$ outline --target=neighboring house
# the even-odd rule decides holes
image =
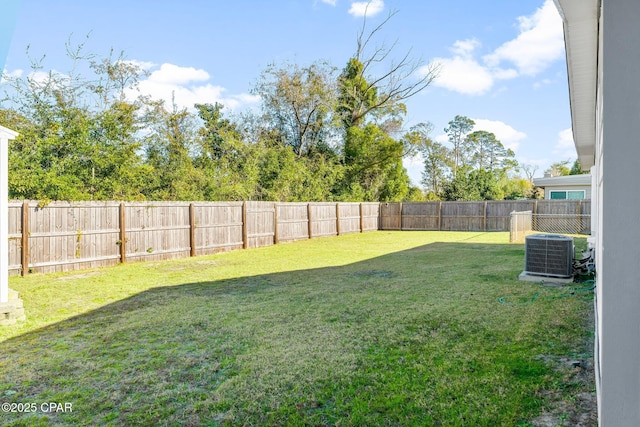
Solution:
[[[596,255],[596,302],[595,369],[600,427],[640,426],[640,275],[637,270],[640,257],[640,193],[635,180],[640,163],[640,41],[640,0],[554,0],[563,19],[568,72],[573,134],[580,164],[592,172],[592,240]]]
[[[591,174],[583,174],[581,175],[573,175],[553,177],[535,178],[533,179],[534,186],[539,187],[544,189],[544,198],[552,200],[581,199],[591,199]]]

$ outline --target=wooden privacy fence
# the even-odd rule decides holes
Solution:
[[[9,205],[9,273],[50,272],[113,265],[121,262],[145,260],[159,260],[209,254],[220,251],[267,246],[280,242],[374,230],[379,230],[379,203],[284,203],[262,202],[204,202],[198,203],[176,202],[139,202],[134,203],[104,202],[55,202],[40,207],[37,201],[11,201]]]
[[[531,211],[535,217],[578,217],[584,233],[588,230],[591,201],[522,200],[516,201],[386,203],[300,203],[248,202],[126,202],[54,202],[41,207],[37,201],[9,201],[9,273],[50,272],[113,265],[121,262],[145,260],[158,260],[203,255],[226,250],[267,246],[281,242],[375,230],[510,231],[511,212]]]
[[[441,201],[427,202],[381,203],[380,210],[380,222],[382,230],[422,230],[445,231],[510,231],[511,212],[532,211],[533,215],[550,215],[577,216],[581,217],[584,225],[588,225],[591,205],[590,200],[518,200],[516,201],[497,201],[445,202]],[[583,227],[583,232],[589,233],[589,229]]]

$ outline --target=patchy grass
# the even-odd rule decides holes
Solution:
[[[1,418],[4,425],[332,425],[351,426],[372,425],[523,426],[540,425],[543,415],[559,425],[570,425],[576,414],[561,412],[572,406],[558,404],[577,400],[593,392],[593,379],[575,370],[573,360],[591,361],[592,295],[584,291],[565,298],[566,290],[516,281],[524,262],[523,245],[509,245],[507,233],[375,232],[294,243],[182,260],[121,265],[113,268],[11,279],[11,287],[19,291],[27,310],[28,322],[0,330],[0,402],[38,404],[36,413],[4,413]],[[42,412],[42,402],[72,403],[73,412]],[[501,297],[525,299],[537,293],[541,295],[530,304],[513,306],[498,303]]]

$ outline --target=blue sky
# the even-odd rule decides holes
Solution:
[[[258,100],[249,93],[260,74],[268,64],[296,63],[303,66],[324,59],[341,69],[355,50],[357,34],[363,23],[364,2],[345,0],[246,0],[224,1],[198,0],[113,0],[107,1],[49,0],[22,0],[5,65],[5,72],[24,75],[30,72],[25,50],[28,45],[34,58],[46,54],[45,67],[64,73],[70,68],[65,56],[65,41],[86,42],[86,51],[106,56],[112,48],[146,67],[151,74],[141,85],[141,90],[155,97],[170,99],[173,92],[177,103],[188,106],[196,102],[221,102],[234,111],[255,107]],[[399,59],[408,51],[426,64],[439,63],[441,68],[439,77],[431,86],[408,102],[407,127],[427,120],[434,125],[433,137],[445,143],[444,127],[458,114],[476,120],[476,128],[494,132],[504,145],[515,150],[519,162],[537,166],[539,177],[552,162],[576,158],[572,140],[562,23],[552,0],[449,0],[445,2],[422,0],[371,0],[367,10],[367,21],[371,28],[386,18],[391,11],[398,11],[374,40],[376,45],[396,43],[392,58]],[[405,161],[414,182],[419,182],[421,167],[419,159]]]

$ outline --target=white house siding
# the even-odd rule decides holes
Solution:
[[[602,245],[603,225],[602,219],[603,213],[603,155],[603,99],[602,92],[603,70],[602,61],[598,61],[597,79],[599,83],[596,90],[596,106],[595,115],[596,141],[594,165],[591,169],[592,179],[592,242],[595,241],[595,260],[597,266],[603,262],[602,257],[603,243]],[[602,384],[601,373],[602,345],[601,341],[603,328],[602,319],[602,303],[603,299],[602,292],[603,287],[598,284],[595,291],[595,323],[596,329],[594,345],[595,378],[596,382],[599,422],[602,426]],[[603,44],[603,34],[601,30],[598,35],[598,45],[600,50]],[[602,14],[601,12],[598,26],[602,29]],[[602,275],[598,272],[597,278],[600,283]]]
[[[17,133],[0,125],[0,304],[8,302],[9,289],[8,288],[8,194],[8,144],[10,139],[14,139],[17,135]]]

